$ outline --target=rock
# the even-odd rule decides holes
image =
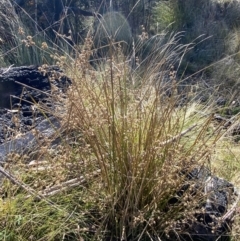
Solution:
[[[194,187],[191,193],[193,199],[201,197],[202,201],[198,200],[199,206],[195,210],[191,217],[186,217],[183,222],[180,221],[175,228],[178,232],[178,238],[173,232],[170,236],[169,240],[200,241],[230,240],[230,237],[226,234],[232,229],[233,220],[240,197],[239,193],[234,186],[234,185],[223,179],[212,175],[207,168],[196,168],[189,173],[184,173],[186,176],[186,183],[178,193],[176,197],[172,200],[169,201],[170,205],[180,201],[185,192],[192,186]]]
[[[46,98],[48,93],[51,89],[51,84],[53,84],[59,88],[65,89],[72,82],[67,77],[62,75],[62,71],[56,66],[51,66],[43,68],[42,69],[37,66],[21,66],[23,67],[18,67],[0,68],[0,97],[1,99],[0,104],[0,108],[11,108],[10,101],[11,99],[13,105],[20,102],[26,104],[33,101],[33,98],[37,102],[42,99]],[[54,79],[50,82],[49,78],[53,76],[54,73]],[[19,98],[9,98],[12,96],[16,96]],[[21,98],[21,101],[18,99]]]
[[[23,135],[5,143],[1,145],[0,146],[0,162],[2,163],[6,161],[8,154],[13,153],[13,152],[21,155],[26,154],[36,149],[39,145],[39,140],[48,138],[52,137],[55,133],[61,126],[60,122],[57,118],[53,117],[49,117],[51,118],[41,121],[34,129],[34,131],[30,131]]]
[[[60,122],[57,118],[53,116],[55,105],[51,99],[51,89],[54,84],[54,89],[64,92],[71,82],[62,72],[57,66],[50,66],[45,68],[41,68],[41,73],[38,66],[21,66],[23,67],[1,68],[0,71],[0,114],[0,161],[4,162],[9,153],[14,152],[21,154],[33,151],[37,146],[37,136],[33,133],[37,131],[43,138],[47,138],[53,134],[55,130],[60,128]],[[47,112],[44,112],[33,106],[40,102],[43,103],[51,111]],[[14,99],[10,97],[14,95]],[[12,101],[10,106],[10,100]]]

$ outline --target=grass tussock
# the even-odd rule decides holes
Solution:
[[[178,93],[175,67],[166,64],[165,58],[172,59],[173,53],[184,51],[173,40],[166,44],[162,53],[154,63],[144,64],[139,74],[138,68],[131,69],[118,49],[118,55],[111,54],[97,69],[90,66],[88,60],[92,53],[92,40],[88,39],[74,61],[66,63],[66,58],[59,58],[59,65],[63,67],[73,83],[62,101],[65,105],[65,111],[60,111],[63,125],[60,144],[55,150],[49,145],[41,147],[34,161],[29,162],[29,157],[10,156],[4,170],[8,172],[10,177],[3,182],[0,220],[1,240],[146,240],[175,238],[182,234],[184,225],[190,218],[194,219],[194,212],[204,201],[204,195],[199,192],[193,196],[190,189],[180,195],[177,194],[186,182],[186,174],[199,167],[209,167],[213,150],[221,136],[221,129],[212,127],[210,110],[198,104],[191,103],[183,105],[179,104],[182,97]]]

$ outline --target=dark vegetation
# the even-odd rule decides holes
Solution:
[[[27,111],[33,110],[41,117],[50,121],[53,116],[62,126],[55,128],[54,140],[45,139],[31,126],[26,130],[39,145],[33,155],[10,153],[0,168],[0,172],[9,178],[2,179],[0,207],[0,240],[32,240],[61,241],[83,240],[142,241],[191,240],[197,241],[238,240],[240,223],[237,219],[234,226],[232,217],[237,208],[238,194],[230,181],[239,186],[239,139],[240,81],[239,55],[240,37],[240,3],[236,0],[216,1],[212,0],[55,0],[1,0],[0,5],[0,67],[6,67],[1,74],[11,73],[13,66],[32,65],[40,66],[42,75],[49,66],[58,66],[71,81],[71,85],[63,93],[53,81],[57,81],[54,70],[44,81],[48,88],[39,92],[48,99],[45,104],[34,95],[29,97]],[[11,127],[1,128],[9,141],[19,138],[27,132],[24,128],[15,129]],[[25,111],[15,102],[11,110],[4,110],[1,114],[10,116],[11,121]],[[31,91],[38,87],[29,84]],[[20,128],[23,122],[17,120]],[[217,177],[222,175],[226,180]],[[52,145],[56,139],[58,144]]]

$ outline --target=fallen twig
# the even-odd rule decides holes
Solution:
[[[194,124],[194,125],[190,127],[186,130],[175,136],[171,138],[170,139],[160,143],[160,146],[164,146],[165,145],[173,142],[177,140],[181,137],[185,135],[185,134],[189,132],[197,126],[197,124]]]
[[[46,200],[44,196],[38,193],[34,190],[22,182],[18,180],[18,179],[8,172],[2,167],[0,165],[0,173],[1,173],[14,184],[22,188],[26,191],[32,195],[30,196],[32,196],[38,199],[43,200],[49,204],[54,205],[52,201]]]
[[[80,177],[69,180],[58,185],[53,186],[42,191],[39,195],[44,196],[42,197],[47,197],[52,196],[58,193],[83,184],[87,182],[86,178],[90,178],[98,176],[100,172],[100,169],[90,174],[92,175],[88,175],[80,176]]]
[[[237,193],[237,197],[234,203],[224,216],[222,217],[222,221],[225,222],[227,220],[231,220],[233,218],[237,208],[237,206],[240,200],[240,194],[237,190],[236,195]]]

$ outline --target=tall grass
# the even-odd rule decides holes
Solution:
[[[36,168],[26,171],[26,167],[22,165],[20,178],[23,183],[28,185],[24,192],[13,187],[7,181],[4,188],[10,197],[15,196],[13,201],[7,201],[2,204],[3,211],[0,219],[5,240],[11,240],[10,236],[22,240],[28,240],[30,236],[35,240],[60,240],[67,240],[81,238],[85,240],[151,240],[155,238],[161,239],[168,237],[175,238],[182,235],[184,223],[191,217],[195,217],[193,210],[200,205],[199,200],[204,200],[203,194],[199,193],[194,197],[190,195],[191,189],[180,195],[176,195],[186,182],[185,173],[191,172],[195,168],[208,166],[213,146],[221,135],[217,132],[210,131],[211,118],[200,118],[196,112],[196,107],[192,108],[188,105],[182,107],[178,104],[180,97],[177,93],[176,72],[171,66],[161,75],[156,71],[166,67],[165,61],[160,61],[155,64],[144,65],[146,75],[140,76],[123,61],[118,61],[117,55],[110,55],[108,61],[97,71],[89,65],[88,58],[91,54],[92,39],[87,39],[78,58],[68,66],[68,73],[73,82],[64,101],[66,105],[66,114],[62,116],[64,131],[72,141],[63,140],[58,152],[45,148],[42,156],[43,160],[39,160]],[[164,58],[171,55],[178,46],[173,46],[174,38],[164,46]],[[77,184],[72,190],[68,184],[64,192],[58,183],[72,182],[77,180]],[[25,202],[26,191],[33,190],[32,195],[40,198],[40,202],[30,198]],[[166,95],[166,89],[171,89],[171,95]],[[176,231],[180,226],[180,234]],[[23,206],[16,204],[24,202]],[[41,222],[45,216],[45,223]],[[4,220],[9,224],[5,226]],[[13,168],[11,172],[17,169]]]

